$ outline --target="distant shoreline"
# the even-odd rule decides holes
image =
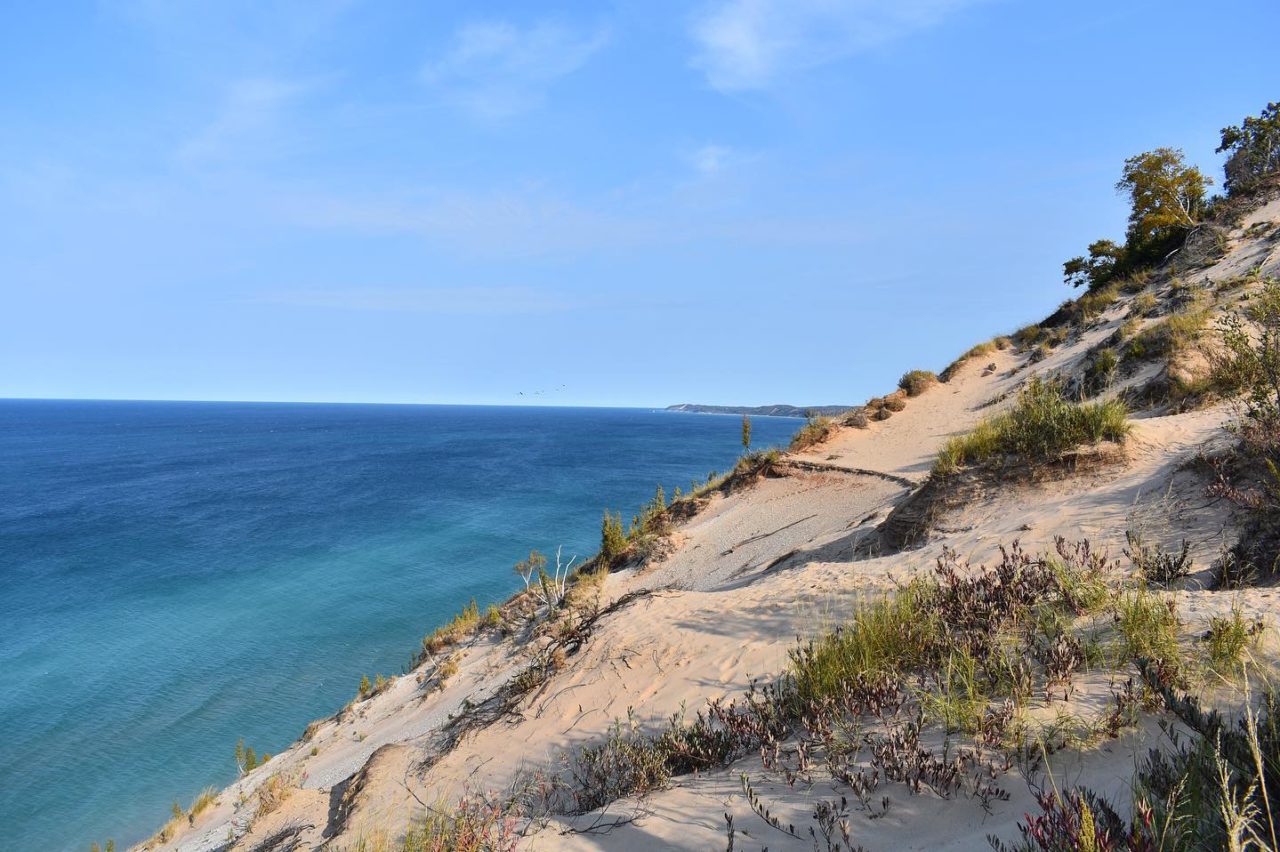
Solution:
[[[781,404],[760,406],[721,406],[684,403],[669,406],[664,410],[695,413],[806,418],[811,415],[830,416],[841,414],[855,407],[851,405],[799,406]]]

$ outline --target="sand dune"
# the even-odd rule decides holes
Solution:
[[[1229,504],[1206,498],[1204,477],[1192,464],[1200,453],[1228,445],[1229,402],[1179,413],[1155,404],[1137,412],[1123,451],[1041,479],[1016,478],[979,489],[935,519],[922,547],[880,553],[875,532],[891,511],[925,483],[940,446],[1009,403],[1031,375],[1078,375],[1088,355],[1131,317],[1132,292],[1077,329],[1036,364],[1027,349],[1004,348],[971,360],[886,420],[839,428],[823,443],[778,459],[769,474],[728,494],[714,493],[693,517],[676,525],[661,555],[610,574],[599,591],[602,604],[641,592],[630,604],[599,620],[585,643],[546,682],[497,718],[476,721],[457,741],[449,732],[518,675],[547,641],[522,629],[510,637],[483,630],[457,651],[459,671],[439,690],[430,663],[316,728],[312,735],[222,792],[216,804],[155,849],[347,848],[380,837],[395,839],[431,806],[449,810],[460,796],[504,792],[534,771],[557,774],[564,754],[605,737],[617,723],[657,732],[674,713],[698,713],[711,699],[740,697],[755,678],[767,681],[782,673],[795,642],[848,619],[858,599],[878,595],[932,568],[944,545],[978,563],[994,559],[999,545],[1018,540],[1031,552],[1052,548],[1055,538],[1085,539],[1119,557],[1129,529],[1171,548],[1188,539],[1196,566],[1206,567],[1235,527]],[[520,841],[521,849],[718,849],[726,847],[726,813],[733,815],[739,848],[813,849],[813,841],[774,829],[753,813],[740,781],[744,772],[782,823],[810,826],[815,800],[846,794],[832,778],[793,787],[750,755],[726,767],[676,778],[665,789],[582,815],[550,814]],[[988,833],[1013,841],[1018,820],[1036,808],[1032,790],[1046,779],[1084,784],[1126,802],[1135,759],[1157,739],[1156,716],[1148,713],[1114,739],[1053,754],[1046,773],[1014,766],[999,781],[1010,797],[984,808],[970,796],[911,795],[902,785],[885,785],[892,804],[883,817],[852,816],[853,838],[869,849],[986,849]],[[1256,222],[1280,223],[1280,201],[1250,214],[1216,265],[1181,277],[1202,290],[1263,264],[1263,274],[1280,274],[1275,242],[1243,235]],[[1260,587],[1233,594],[1202,591],[1196,574],[1169,596],[1189,634],[1236,605],[1253,618],[1275,612],[1277,590]],[[1070,700],[1051,707],[1086,714],[1109,694],[1104,679],[1085,676]],[[1158,378],[1159,365],[1118,377],[1107,394],[1118,395]],[[274,809],[262,808],[258,790],[274,776],[291,791]],[[1155,276],[1146,292],[1168,301],[1170,276]],[[1222,299],[1213,309],[1220,314],[1234,303]]]

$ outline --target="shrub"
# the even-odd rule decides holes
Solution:
[[[898,387],[905,391],[911,397],[917,396],[938,382],[938,378],[933,372],[924,370],[913,370],[904,374],[899,380]]]
[[[1280,572],[1280,281],[1268,280],[1246,310],[1244,317],[1232,316],[1223,321],[1223,341],[1227,354],[1214,372],[1219,387],[1236,387],[1244,391],[1244,412],[1236,428],[1241,440],[1238,463],[1244,483],[1224,480],[1213,487],[1214,494],[1226,497],[1250,513],[1239,540],[1219,566],[1223,579],[1269,578]],[[1245,324],[1246,319],[1253,325],[1252,332]]]
[[[1269,279],[1242,314],[1225,317],[1220,324],[1223,342],[1227,352],[1221,370],[1231,376],[1229,383],[1246,391],[1246,418],[1267,431],[1280,427],[1280,281]],[[1254,327],[1254,334],[1250,333],[1246,321]]]
[[[901,391],[885,396],[883,404],[883,409],[896,413],[906,409],[906,394]]]
[[[1159,544],[1147,544],[1140,533],[1129,529],[1126,533],[1127,547],[1124,552],[1130,559],[1135,570],[1148,582],[1166,586],[1188,575],[1192,568],[1192,560],[1190,556],[1190,543],[1184,539],[1179,553],[1165,551]]]
[[[600,557],[606,565],[610,565],[627,549],[627,538],[622,526],[621,513],[611,515],[606,508],[602,521]]]
[[[1185,727],[1163,726],[1173,749],[1152,748],[1133,777],[1133,815],[1127,825],[1105,799],[1090,790],[1077,788],[1063,796],[1056,791],[1037,794],[1040,812],[1019,825],[1023,842],[1013,847],[992,841],[999,852],[1058,852],[1062,850],[1131,850],[1139,852],[1150,850],[1275,850],[1280,829],[1280,712],[1274,694],[1265,693],[1256,712],[1251,709],[1231,725],[1217,712],[1205,712],[1197,700],[1156,682],[1160,696]]]
[[[252,747],[246,747],[242,737],[237,743],[235,750],[235,760],[237,767],[241,774],[248,773],[267,761],[269,756],[265,755],[260,761]]]
[[[843,425],[861,429],[867,428],[869,423],[867,412],[865,408],[858,408],[849,412],[842,418],[841,422]]]
[[[950,474],[963,466],[979,463],[998,455],[1016,455],[1032,461],[1052,460],[1079,446],[1104,440],[1123,441],[1129,430],[1126,405],[1118,400],[1076,404],[1066,400],[1059,385],[1034,377],[1020,393],[1014,406],[1007,411],[983,421],[968,435],[953,437],[941,450],[934,467],[935,473]]]
[[[460,666],[459,660],[456,656],[452,655],[440,663],[437,669],[438,681],[442,685],[453,677],[458,673]]]
[[[481,796],[467,795],[457,802],[426,809],[424,818],[410,829],[396,848],[396,852],[514,852],[519,847],[524,820],[518,806],[513,803],[501,804],[487,801]],[[365,849],[361,844],[355,852],[391,852],[390,848]]]
[[[279,773],[270,776],[257,790],[258,802],[255,814],[255,819],[263,817],[277,810],[292,793],[295,788],[293,781]]]
[[[801,427],[793,437],[789,447],[789,452],[799,452],[821,443],[829,438],[835,428],[834,422],[831,418],[822,416],[808,418],[805,425]]]

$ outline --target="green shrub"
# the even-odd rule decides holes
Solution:
[[[623,529],[621,515],[620,513],[612,514],[606,509],[602,521],[600,557],[605,564],[611,564],[627,549],[627,536]]]
[[[833,432],[835,428],[834,421],[828,417],[821,416],[809,418],[793,437],[788,450],[794,452],[799,452],[825,441]]]
[[[925,370],[911,370],[903,375],[899,380],[898,387],[905,391],[911,397],[917,396],[938,382],[938,378],[933,372]]]
[[[1020,393],[1014,406],[1007,411],[982,421],[970,434],[951,438],[939,453],[934,469],[939,474],[949,474],[964,466],[979,463],[998,455],[1016,455],[1028,460],[1052,460],[1079,446],[1104,440],[1122,441],[1128,433],[1127,408],[1119,399],[1079,404],[1066,400],[1059,385],[1034,377]]]

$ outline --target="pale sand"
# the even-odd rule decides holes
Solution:
[[[610,575],[603,590],[605,602],[638,589],[662,590],[601,621],[584,649],[513,715],[477,731],[424,769],[422,761],[438,749],[446,720],[490,695],[525,665],[528,649],[488,634],[466,646],[459,673],[439,692],[425,693],[413,674],[396,680],[389,690],[357,705],[350,720],[325,722],[316,733],[221,793],[217,804],[164,848],[201,851],[225,847],[248,849],[286,825],[302,826],[300,848],[344,848],[380,830],[395,838],[426,805],[446,805],[465,791],[503,791],[528,769],[556,770],[559,755],[578,744],[599,740],[616,721],[632,717],[641,728],[655,729],[683,707],[692,715],[715,697],[741,695],[752,679],[778,676],[795,641],[847,618],[855,600],[930,569],[944,544],[979,562],[990,561],[998,546],[1019,539],[1029,551],[1051,548],[1055,536],[1089,540],[1119,557],[1127,527],[1172,547],[1189,538],[1199,567],[1206,566],[1232,528],[1226,506],[1206,499],[1203,481],[1183,468],[1200,450],[1227,442],[1228,406],[1137,420],[1122,461],[1038,485],[1010,485],[949,513],[924,548],[856,560],[852,546],[927,476],[939,445],[997,409],[1031,375],[1068,370],[1124,322],[1131,297],[1125,297],[1082,333],[1035,366],[1010,349],[970,360],[950,382],[927,390],[890,419],[862,429],[842,428],[829,441],[784,460],[785,477],[766,478],[727,497],[718,496],[673,535],[674,550],[655,563]],[[794,841],[751,814],[738,780],[745,771],[782,820],[807,828],[815,799],[842,795],[837,783],[792,791],[749,757],[722,771],[682,778],[645,800],[615,802],[603,818],[639,817],[604,833],[562,833],[592,825],[599,815],[557,820],[524,841],[528,849],[724,849],[724,812],[735,815],[739,848],[812,848],[811,841]],[[1017,821],[1036,807],[1026,780],[1015,769],[1000,782],[1012,795],[985,814],[974,800],[909,794],[888,784],[893,806],[883,819],[853,818],[855,840],[871,849],[985,849],[988,833],[1014,840]],[[1050,763],[1058,784],[1084,783],[1125,802],[1135,760],[1156,738],[1154,720],[1147,717],[1139,728],[1089,750],[1059,752]],[[1274,613],[1277,591],[1259,588],[1238,594],[1180,591],[1173,595],[1187,631],[1201,631],[1210,616],[1240,605],[1249,615]],[[1269,274],[1280,274],[1275,244],[1243,240],[1237,230],[1230,254],[1212,268],[1186,278],[1220,280],[1264,263]],[[294,779],[300,787],[278,810],[254,822],[255,788],[277,772]],[[323,836],[347,781],[364,770],[337,839]],[[1083,684],[1069,706],[1083,713],[1108,695],[1106,683]],[[1251,215],[1245,223],[1280,220],[1279,201]],[[1149,371],[1125,379],[1118,388],[1152,378]]]

